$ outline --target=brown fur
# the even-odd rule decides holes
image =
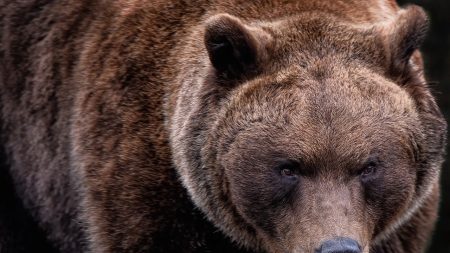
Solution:
[[[394,1],[371,0],[367,1],[238,1],[139,1],[135,0],[105,1],[0,1],[0,97],[2,173],[8,176],[8,189],[18,200],[8,201],[0,217],[0,225],[11,217],[28,223],[0,227],[0,252],[29,252],[37,249],[64,252],[312,252],[324,241],[337,236],[356,239],[365,252],[423,252],[435,221],[439,191],[438,181],[445,141],[446,125],[425,81],[419,48],[427,26],[426,16],[419,7],[399,8]],[[277,170],[285,161],[294,162],[296,182],[287,181]],[[375,174],[363,182],[358,173],[369,164],[376,164]],[[33,233],[22,233],[31,226]]]

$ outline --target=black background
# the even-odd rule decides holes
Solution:
[[[427,76],[439,104],[445,115],[448,123],[450,118],[450,0],[399,0],[400,4],[404,5],[412,3],[422,6],[429,14],[431,21],[431,28],[426,41],[422,48],[424,54]],[[428,253],[450,253],[450,164],[448,160],[444,165],[442,172],[441,184],[442,188],[440,216]],[[447,153],[450,153],[449,147],[447,145]]]

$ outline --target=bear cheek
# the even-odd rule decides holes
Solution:
[[[375,216],[374,218],[377,222],[375,228],[375,234],[382,232],[389,224],[398,220],[409,205],[411,203],[414,192],[414,175],[410,173],[407,169],[396,169],[398,170],[387,171],[382,175],[376,179],[364,184],[364,196],[368,206],[369,212]]]

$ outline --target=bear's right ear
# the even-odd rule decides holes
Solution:
[[[209,58],[218,75],[225,78],[232,79],[239,79],[257,72],[265,59],[267,54],[266,46],[271,37],[268,33],[259,28],[247,26],[238,18],[227,14],[219,14],[209,18],[206,22],[206,26],[204,40],[205,46],[208,52]]]

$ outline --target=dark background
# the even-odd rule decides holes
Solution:
[[[426,41],[422,48],[425,60],[425,65],[427,72],[428,81],[430,82],[436,96],[439,104],[449,123],[450,119],[450,0],[398,0],[401,5],[412,3],[422,6],[429,14],[431,21],[431,28]],[[428,253],[450,253],[450,164],[448,160],[444,165],[442,172],[441,184],[442,188],[440,216]],[[450,154],[449,146],[446,153]],[[446,159],[449,160],[449,154]]]

